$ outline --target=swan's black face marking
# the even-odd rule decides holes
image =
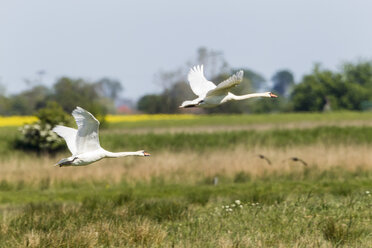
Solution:
[[[185,108],[191,108],[197,106],[195,104],[193,105],[187,105],[183,107]]]
[[[58,163],[59,168],[60,167],[70,165],[79,157],[75,157],[70,161],[66,159],[62,160]]]
[[[199,106],[204,103],[204,100],[202,100],[196,105]]]

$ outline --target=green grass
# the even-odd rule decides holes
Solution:
[[[167,120],[151,121],[129,122],[112,123],[108,125],[108,128],[124,128],[128,129],[139,128],[176,127],[185,127],[208,126],[217,126],[222,125],[226,126],[259,124],[280,124],[304,122],[313,122],[318,123],[327,122],[350,121],[372,121],[372,112],[352,112],[345,111],[341,112],[319,113],[291,113],[269,114],[239,114],[223,115],[219,114],[213,115],[197,115],[195,119],[181,120]]]
[[[287,172],[269,173],[254,177],[246,172],[238,172],[231,176],[219,175],[219,185],[213,186],[213,177],[201,178],[177,183],[160,175],[149,181],[121,181],[114,183],[103,178],[94,180],[90,178],[78,181],[53,181],[47,177],[29,182],[19,177],[19,181],[0,180],[0,247],[287,247],[370,247],[372,243],[372,196],[365,191],[372,191],[372,173],[367,165],[351,171],[337,167],[328,170],[320,169],[320,165],[312,165]],[[166,150],[207,152],[211,149],[227,153],[238,145],[248,147],[260,146],[280,149],[318,144],[334,146],[356,144],[370,145],[372,141],[372,127],[363,126],[347,127],[338,126],[328,127],[322,126],[305,129],[276,129],[275,124],[300,122],[305,121],[320,123],[365,120],[372,120],[372,113],[345,112],[326,114],[240,115],[203,116],[194,120],[170,121],[154,121],[111,124],[100,136],[103,147],[114,151],[146,149],[151,152]],[[274,124],[274,128],[268,130],[234,131],[220,131],[212,133],[156,133],[130,134],[135,128],[199,127],[260,124],[261,123]],[[21,151],[14,151],[12,141],[17,133],[17,128],[0,128],[0,166],[11,158],[22,156],[22,162],[28,159],[38,160],[37,156]],[[242,209],[236,205],[235,200],[240,200],[243,205]],[[129,133],[121,134],[121,129],[128,129]],[[227,204],[233,211],[226,211]]]
[[[167,133],[157,134],[106,134],[101,136],[101,140],[102,146],[113,150],[122,148],[133,149],[143,148],[149,151],[154,151],[166,149],[169,150],[200,150],[233,147],[237,145],[243,145],[249,147],[255,146],[286,147],[321,143],[326,144],[372,144],[372,127],[317,127],[309,129],[294,129],[278,130],[278,129],[259,131],[227,131],[211,133],[179,133],[171,134]]]
[[[235,147],[237,145],[242,145],[248,147],[260,146],[265,147],[282,147],[280,148],[303,145],[302,146],[321,143],[326,145],[349,144],[372,144],[372,127],[361,127],[319,127],[307,129],[287,129],[283,130],[277,129],[258,131],[226,131],[211,133],[179,133],[171,134],[167,133],[155,134],[123,134],[107,133],[100,135],[101,145],[107,149],[115,151],[122,150],[135,150],[144,149],[152,152],[162,150],[182,151],[183,150],[195,150],[200,151],[212,149],[226,149]],[[0,139],[2,144],[0,150],[0,156],[4,157],[15,152],[12,146],[12,139],[17,131],[8,129],[0,133]],[[23,153],[19,150],[18,153]]]
[[[233,147],[237,145],[252,146],[273,146],[277,147],[314,144],[321,142],[327,144],[338,144],[342,143],[361,144],[370,144],[372,141],[372,127],[363,126],[349,127],[338,127],[337,123],[342,123],[342,121],[365,121],[372,120],[372,113],[366,112],[338,112],[325,114],[319,113],[302,113],[282,114],[260,115],[220,115],[200,116],[196,119],[188,120],[179,120],[147,121],[110,124],[108,128],[100,133],[100,139],[103,147],[113,150],[135,150],[144,149],[149,151],[168,150],[178,150],[191,149],[200,150]],[[130,133],[132,128],[150,128],[150,131],[157,128],[178,127],[197,127],[199,126],[212,127],[221,125],[226,126],[258,124],[265,124],[273,124],[273,128],[268,130],[234,131],[221,131],[210,133],[203,132],[199,133],[146,133],[140,134]],[[0,159],[10,154],[22,155],[22,152],[15,151],[13,143],[18,132],[16,127],[4,127],[0,129]],[[306,121],[319,124],[332,122],[335,126],[323,126],[304,129],[276,129],[275,124],[302,122]],[[129,133],[117,133],[123,129],[129,132]]]
[[[72,183],[64,182],[49,184],[41,188],[41,183],[19,187],[18,183],[4,182],[0,188],[1,211],[0,247],[13,247],[24,244],[36,244],[41,247],[114,246],[170,246],[215,247],[227,242],[236,247],[254,247],[259,243],[265,247],[292,246],[297,244],[301,247],[348,245],[358,247],[367,247],[372,241],[371,211],[372,197],[364,192],[372,188],[372,174],[364,171],[348,172],[338,168],[331,171],[320,173],[315,169],[276,177],[272,176],[251,180],[248,174],[245,182],[234,182],[234,178],[224,178],[219,185],[213,186],[208,179],[195,184],[168,184],[159,180],[148,183],[129,184],[124,181],[113,185],[105,181]],[[232,212],[227,212],[222,206],[228,205],[232,208]],[[235,200],[240,200],[243,204],[242,208],[236,206]]]

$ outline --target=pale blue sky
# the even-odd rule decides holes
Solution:
[[[194,57],[198,47],[202,46],[222,51],[230,65],[237,68],[250,68],[262,74],[268,79],[279,69],[290,69],[298,79],[311,70],[315,62],[321,62],[326,68],[335,69],[343,61],[355,61],[360,58],[372,59],[372,1],[364,0],[282,0],[228,1],[206,0],[177,1],[173,0],[152,1],[96,0],[65,0],[61,1],[39,0],[2,0],[0,4],[0,76],[2,84],[6,85],[8,93],[14,93],[26,88],[23,78],[35,78],[37,70],[46,70],[44,81],[45,85],[52,85],[59,76],[81,77],[92,80],[106,76],[120,80],[125,88],[124,97],[135,99],[146,93],[159,91],[158,86],[153,83],[154,74],[160,70],[173,70]]]

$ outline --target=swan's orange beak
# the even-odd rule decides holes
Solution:
[[[270,97],[273,98],[277,98],[278,96],[270,92]]]
[[[150,156],[152,154],[145,152],[144,151],[144,156]]]

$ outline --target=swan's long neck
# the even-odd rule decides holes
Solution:
[[[239,96],[233,95],[230,97],[234,100],[242,100],[251,98],[262,97],[271,97],[269,93],[265,92],[266,93],[255,93],[243,95]]]
[[[143,152],[142,151],[132,152],[118,152],[114,153],[114,152],[105,151],[105,156],[108,158],[115,158],[129,156],[143,156]]]

